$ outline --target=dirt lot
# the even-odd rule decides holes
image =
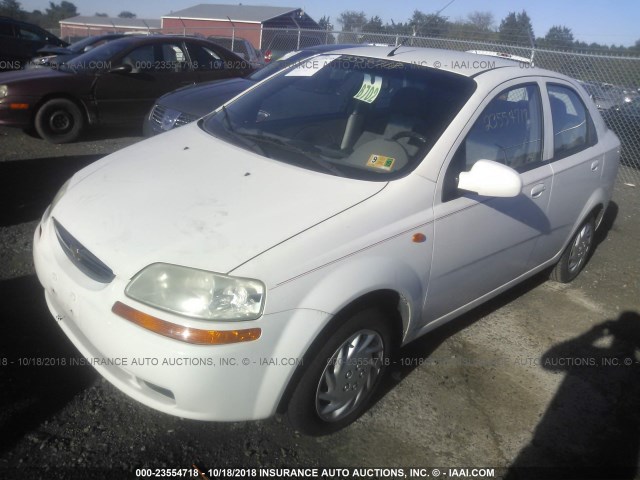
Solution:
[[[34,272],[30,253],[32,231],[55,191],[75,170],[141,138],[117,131],[72,145],[52,146],[18,131],[0,128],[0,300],[3,307],[0,351],[0,478],[135,478],[138,468],[227,468],[291,467],[400,468],[404,471],[366,471],[367,478],[410,475],[410,467],[424,467],[422,478],[448,477],[465,478],[567,478],[579,467],[585,467],[576,478],[636,478],[640,440],[640,254],[640,188],[620,183],[599,235],[597,250],[581,276],[569,286],[548,282],[543,274],[405,348],[398,357],[374,406],[350,428],[328,437],[307,438],[293,431],[282,418],[250,423],[208,423],[185,420],[158,413],[127,398],[88,367],[23,366],[25,358],[71,358],[79,355],[51,318]],[[495,468],[495,476],[449,469],[474,467]]]

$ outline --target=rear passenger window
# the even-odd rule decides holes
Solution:
[[[561,159],[578,152],[593,145],[597,142],[595,130],[593,123],[587,109],[577,93],[570,88],[558,85],[548,85],[547,89],[551,108],[554,138],[554,160]]]
[[[457,179],[460,172],[467,171],[480,159],[491,160],[509,166],[520,173],[540,166],[542,162],[542,115],[540,94],[537,84],[528,84],[505,90],[496,96],[485,108],[472,127],[457,151],[446,173],[443,200],[450,200],[457,197]]]
[[[37,41],[45,41],[44,35],[29,28],[23,27],[19,27],[19,35],[20,37],[28,40]]]
[[[192,68],[199,71],[223,70],[225,67],[225,62],[219,54],[207,47],[197,44],[189,43],[187,45],[191,58]]]

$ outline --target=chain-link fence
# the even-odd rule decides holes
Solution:
[[[622,165],[619,176],[622,181],[640,185],[640,95],[638,91],[640,84],[640,57],[618,56],[600,53],[550,50],[491,42],[360,32],[351,32],[293,29],[257,29],[229,28],[225,32],[219,27],[209,32],[206,27],[190,28],[186,26],[179,31],[165,32],[204,37],[214,34],[218,37],[225,34],[230,37],[251,39],[260,38],[259,42],[252,40],[253,44],[271,59],[275,59],[287,52],[323,44],[365,44],[397,46],[404,42],[404,45],[462,51],[488,51],[505,53],[529,59],[535,66],[559,72],[579,80],[592,98],[608,126],[617,133],[622,143]]]

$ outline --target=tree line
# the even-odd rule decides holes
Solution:
[[[51,28],[58,29],[60,20],[73,17],[79,15],[76,5],[71,2],[63,0],[58,4],[53,2],[49,2],[49,8],[46,8],[44,12],[40,10],[36,9],[30,12],[23,10],[20,2],[16,0],[0,0],[0,16],[6,16],[36,24],[44,28]],[[135,18],[136,14],[129,11],[123,11],[117,16],[123,18]],[[108,17],[107,13],[95,12],[94,16]]]
[[[474,11],[462,19],[451,20],[447,17],[436,14],[429,14],[416,10],[408,20],[399,22],[392,20],[385,23],[378,15],[369,16],[363,11],[346,10],[338,16],[337,22],[343,32],[431,37],[516,45],[527,47],[534,45],[538,48],[573,51],[608,51],[614,53],[636,55],[640,55],[640,38],[631,48],[620,45],[605,45],[595,42],[589,43],[575,39],[571,29],[563,25],[552,26],[544,36],[536,38],[531,20],[526,11],[509,13],[497,24],[492,12]],[[336,30],[329,17],[323,16],[318,23],[325,30]]]
[[[577,40],[569,27],[562,25],[553,26],[543,37],[535,37],[531,19],[526,11],[508,13],[497,25],[493,13],[483,11],[474,11],[462,19],[451,20],[447,17],[436,14],[427,14],[416,9],[408,20],[397,22],[393,20],[386,22],[376,15],[370,17],[363,11],[345,10],[338,16],[337,22],[343,32],[450,38],[460,40],[500,43],[530,47],[533,43],[539,48],[573,51],[606,51],[619,54],[640,55],[640,39],[631,47],[599,44],[595,42],[589,43]],[[0,14],[34,23],[46,28],[59,28],[59,21],[79,15],[76,5],[71,2],[64,0],[59,3],[49,2],[49,8],[30,12],[23,10],[18,0],[0,0]],[[318,22],[322,29],[330,31],[337,30],[328,16],[323,16]],[[117,16],[123,18],[135,18],[136,14],[129,11],[122,11]],[[108,17],[107,13],[96,11],[95,16]],[[340,38],[331,37],[335,41],[341,42]]]

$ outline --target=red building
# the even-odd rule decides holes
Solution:
[[[294,30],[305,29],[320,29],[319,25],[299,8],[262,6],[201,4],[182,10],[176,11],[162,17],[161,22],[162,32],[180,34],[210,36],[233,36],[247,39],[258,49],[262,48],[275,29],[290,29]]]

